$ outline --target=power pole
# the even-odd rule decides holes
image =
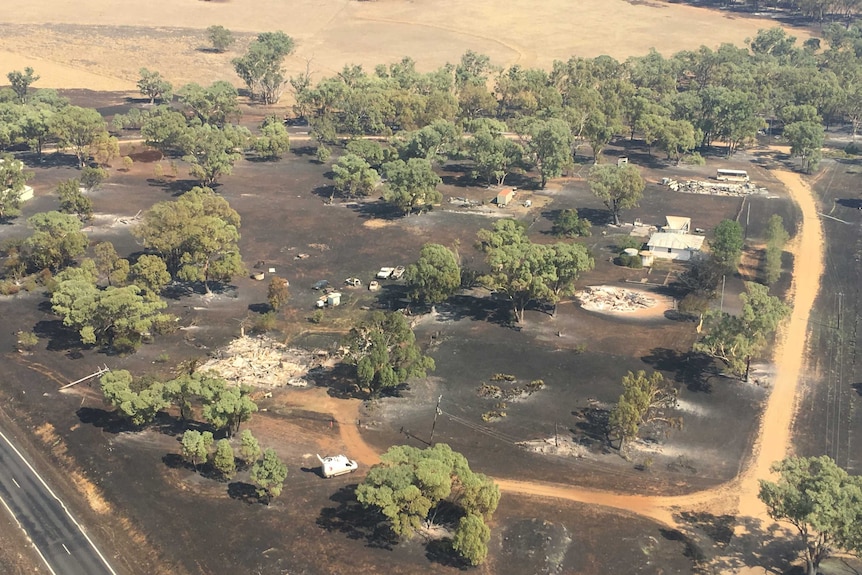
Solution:
[[[723,304],[725,288],[726,275],[723,275],[722,278],[721,299],[720,297],[720,312],[723,313]]]
[[[438,398],[435,409],[435,413],[429,440],[429,446],[433,445],[433,438],[438,417],[442,413],[440,409],[440,404],[442,400],[442,393]]]

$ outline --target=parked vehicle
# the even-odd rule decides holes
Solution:
[[[330,283],[326,280],[319,280],[312,285],[312,289],[317,291],[325,289],[329,287]]]
[[[372,280],[369,284],[368,288],[370,292],[371,291],[377,291],[380,289],[380,285],[378,281],[374,280]]]
[[[344,281],[345,285],[352,287],[359,287],[362,285],[362,281],[358,278],[353,277],[349,278],[348,278]]]
[[[356,461],[348,459],[345,455],[341,455],[322,457],[318,454],[317,456],[321,463],[321,470],[324,478],[329,478],[354,472],[358,469],[358,465]]]
[[[390,267],[381,267],[376,276],[377,279],[389,279],[396,268]]]
[[[401,278],[405,272],[405,267],[403,266],[398,266],[394,268],[394,269],[391,273],[390,277],[397,280]]]

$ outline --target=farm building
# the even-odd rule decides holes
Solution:
[[[662,232],[667,233],[677,233],[688,234],[691,230],[691,220],[689,217],[675,216],[666,216],[666,224],[662,228]]]
[[[495,202],[500,207],[508,205],[513,199],[515,194],[515,190],[511,188],[507,188],[500,190],[497,194]]]
[[[675,233],[659,232],[652,235],[647,244],[648,249],[653,257],[658,258],[683,261],[687,261],[696,257],[701,250],[704,241],[704,237],[685,233]]]

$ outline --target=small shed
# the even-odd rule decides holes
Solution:
[[[505,188],[498,192],[495,200],[496,204],[500,207],[508,205],[514,198],[515,190],[511,188]]]
[[[675,233],[659,232],[652,235],[647,243],[648,249],[655,258],[684,261],[690,260],[697,257],[701,250],[705,237],[683,233]]]
[[[340,305],[341,301],[341,292],[332,292],[327,295],[326,302],[327,307],[336,307]]]
[[[666,218],[666,225],[662,227],[662,232],[667,233],[677,233],[688,234],[691,230],[691,218],[680,216],[672,216],[668,215]]]

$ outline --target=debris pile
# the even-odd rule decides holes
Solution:
[[[198,367],[198,371],[214,370],[229,382],[240,385],[274,388],[287,385],[301,387],[308,386],[306,377],[310,369],[319,366],[329,355],[325,352],[314,353],[289,347],[266,337],[252,337],[244,336],[234,340],[227,346],[216,351],[206,363]]]
[[[590,286],[585,290],[574,295],[583,308],[592,311],[632,312],[657,306],[657,300],[642,292],[609,286]]]
[[[668,178],[662,178],[661,184],[667,186],[674,191],[685,193],[718,195],[729,196],[740,196],[754,194],[767,195],[769,191],[765,188],[759,187],[750,182],[738,183],[717,182],[693,180],[681,182]]]
[[[531,452],[542,454],[569,457],[583,458],[587,454],[587,450],[584,446],[577,443],[570,437],[564,436],[553,437],[554,436],[527,441],[519,442],[516,444]]]

